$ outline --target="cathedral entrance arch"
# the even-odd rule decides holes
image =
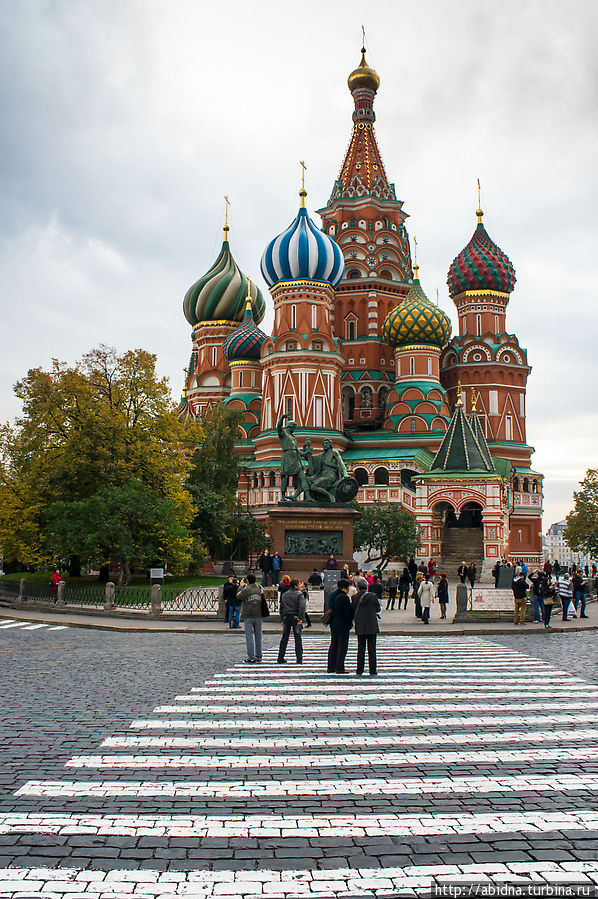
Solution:
[[[461,528],[483,528],[483,507],[479,502],[473,501],[467,501],[462,507],[458,519],[457,526]]]
[[[449,501],[439,501],[432,508],[433,519],[436,525],[441,528],[448,527],[453,527],[457,526],[458,521],[455,508]]]

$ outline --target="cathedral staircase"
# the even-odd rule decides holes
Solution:
[[[483,577],[482,566],[484,557],[483,548],[483,531],[482,527],[472,528],[445,527],[443,531],[442,556],[437,571],[445,571],[450,585],[458,583],[458,576],[457,571],[463,560],[469,565],[473,560],[476,566],[478,580]]]

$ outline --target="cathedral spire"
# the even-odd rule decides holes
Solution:
[[[353,114],[353,134],[330,200],[339,197],[359,197],[372,196],[387,200],[396,200],[394,185],[389,183],[373,129],[373,124],[376,118],[373,106],[376,93],[380,85],[380,79],[376,71],[367,64],[365,44],[361,48],[362,55],[360,65],[348,76],[348,85],[353,97],[355,108]]]

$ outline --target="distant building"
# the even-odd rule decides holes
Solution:
[[[563,520],[552,524],[546,533],[543,537],[543,543],[544,557],[552,562],[558,559],[560,566],[570,568],[574,562],[579,566],[591,565],[593,560],[590,555],[572,551],[566,542],[563,536],[566,528],[566,521]]]

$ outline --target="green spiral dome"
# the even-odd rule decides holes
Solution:
[[[228,241],[225,237],[220,253],[209,271],[195,282],[186,293],[183,304],[184,314],[188,322],[195,327],[199,322],[220,321],[241,322],[244,315],[248,290],[248,279],[239,269],[232,255]],[[251,282],[250,289],[253,315],[256,323],[262,322],[265,312],[265,303],[261,291]]]

